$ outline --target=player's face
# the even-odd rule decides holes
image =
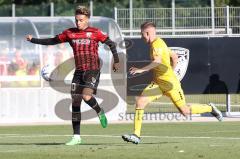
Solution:
[[[88,27],[88,23],[89,19],[86,15],[78,14],[80,15],[75,15],[75,21],[76,25],[79,30],[83,30],[87,28]]]
[[[151,42],[150,41],[150,38],[149,33],[147,29],[145,29],[141,31],[142,37],[143,40],[147,43]]]
[[[141,31],[142,37],[142,38],[146,43],[150,44],[155,38],[156,31],[154,27],[150,27],[146,28]]]

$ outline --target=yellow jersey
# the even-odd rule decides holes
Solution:
[[[156,38],[151,44],[150,51],[150,57],[153,61],[154,59],[154,57],[159,56],[161,57],[161,64],[153,69],[153,76],[154,74],[153,81],[154,81],[158,84],[163,91],[169,91],[173,89],[173,87],[180,86],[180,83],[175,74],[173,69],[171,65],[171,58],[170,53],[171,55],[171,50],[167,47],[166,43],[160,38]]]

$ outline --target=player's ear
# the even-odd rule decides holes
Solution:
[[[88,22],[90,18],[91,17],[86,16],[86,21]]]

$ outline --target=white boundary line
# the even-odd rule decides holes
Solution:
[[[142,138],[159,138],[164,139],[162,138],[169,139],[213,139],[230,140],[240,140],[240,137],[220,137],[202,136],[142,136]],[[31,135],[13,134],[0,134],[0,138],[33,138],[50,137],[64,137],[73,136],[71,135],[59,135],[53,134],[54,135],[47,134],[45,135],[41,134]],[[117,135],[80,135],[83,137],[97,137],[114,138],[121,138],[121,136]]]

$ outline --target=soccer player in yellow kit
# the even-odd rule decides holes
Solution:
[[[180,82],[174,72],[174,69],[176,66],[178,58],[177,54],[173,52],[169,49],[164,41],[160,38],[156,36],[156,27],[154,23],[150,22],[146,22],[141,25],[141,31],[142,37],[146,43],[150,44],[150,55],[152,62],[148,65],[142,68],[131,67],[129,71],[132,75],[145,72],[146,71],[153,70],[153,79],[150,85],[147,86],[143,91],[141,95],[137,98],[136,102],[136,106],[134,122],[134,134],[127,134],[122,136],[123,140],[129,142],[136,144],[140,143],[140,136],[143,114],[144,116],[144,109],[147,104],[159,98],[163,95],[168,96],[181,113],[185,116],[192,114],[200,114],[209,112],[220,121],[222,121],[222,114],[212,103],[208,104],[194,104],[188,105],[186,104],[184,94]]]

